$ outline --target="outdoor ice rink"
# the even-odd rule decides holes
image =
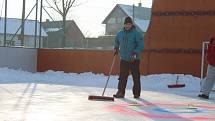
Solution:
[[[50,71],[45,73],[38,73],[34,74],[27,72],[17,71],[6,69],[1,69],[0,81],[2,79],[0,86],[0,102],[1,106],[0,111],[0,120],[3,121],[201,121],[215,121],[215,105],[214,94],[212,94],[210,100],[203,100],[198,98],[197,96],[199,88],[196,83],[191,83],[196,79],[197,82],[199,78],[183,75],[181,77],[181,82],[186,84],[186,88],[176,89],[169,89],[164,85],[172,82],[170,81],[175,76],[169,75],[157,75],[145,77],[141,77],[142,83],[142,93],[140,99],[134,99],[131,90],[132,85],[131,76],[129,78],[126,95],[126,99],[117,99],[113,102],[97,101],[88,101],[88,95],[101,95],[102,87],[106,78],[104,75],[95,75],[91,73],[79,74],[67,74],[60,72],[54,72]],[[117,76],[111,76],[109,87],[107,90],[106,95],[111,96],[116,92],[117,80],[116,82]],[[167,80],[166,83],[155,83],[161,81],[158,79]],[[7,72],[13,73],[13,76],[7,76]],[[189,85],[188,80],[191,80]]]
[[[215,121],[215,9],[215,0],[0,0],[0,121]],[[126,81],[127,81],[125,98],[116,98],[112,101],[105,100],[106,98],[102,101],[96,100],[96,96],[115,97],[119,97],[123,96]],[[132,90],[136,90],[135,97],[139,96],[139,87],[141,87],[141,93],[140,98],[135,99]],[[133,87],[133,83],[132,74],[135,81],[135,87]]]

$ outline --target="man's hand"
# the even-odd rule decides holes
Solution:
[[[131,54],[130,59],[131,63],[132,63],[136,60],[137,56],[137,54],[135,52]]]
[[[119,49],[118,48],[114,48],[114,56],[117,55],[118,55],[119,51]]]

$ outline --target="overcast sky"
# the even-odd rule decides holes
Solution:
[[[105,18],[115,6],[117,4],[122,4],[131,5],[135,4],[136,5],[141,1],[142,1],[142,6],[149,7],[151,7],[152,3],[152,0],[76,0],[78,2],[75,4],[82,4],[80,5],[72,8],[69,14],[67,19],[73,19],[78,25],[82,31],[86,36],[96,36],[104,34],[104,25],[101,24],[102,22]],[[22,0],[8,0],[8,17],[11,18],[21,18],[22,14]],[[29,12],[36,2],[36,0],[26,0],[26,17]],[[61,20],[60,16],[56,12],[51,9],[47,8],[47,10],[54,19],[55,20]],[[4,17],[4,4],[1,4],[6,0],[0,0],[0,11],[1,17]],[[35,19],[35,8],[34,11],[30,14],[29,19]],[[43,11],[43,20],[50,19],[47,14]],[[47,6],[46,0],[42,0],[44,1],[44,6]],[[51,1],[53,0],[49,0],[47,1]]]

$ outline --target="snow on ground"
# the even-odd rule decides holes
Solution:
[[[102,90],[106,80],[107,80],[107,76],[100,74],[94,74],[90,72],[78,74],[74,73],[66,73],[59,71],[50,71],[39,73],[33,73],[5,68],[0,68],[0,101],[1,105],[0,112],[0,120],[5,121],[81,121],[79,120],[88,121],[146,121],[165,121],[167,120],[172,121],[211,120],[209,121],[215,120],[215,104],[214,102],[215,96],[212,92],[211,100],[202,100],[197,97],[200,89],[200,79],[191,75],[175,74],[165,74],[142,76],[141,77],[142,88],[141,99],[137,100],[133,99],[132,90],[132,77],[129,76],[125,99],[118,99],[114,102],[107,102],[87,101],[88,95],[101,95]],[[106,94],[108,96],[112,96],[117,90],[118,76],[111,76]],[[172,89],[167,88],[167,84],[174,84],[177,78],[179,75],[179,83],[186,83],[186,88]],[[190,106],[196,108],[189,108]],[[130,105],[132,104],[138,104],[136,105]]]
[[[76,73],[65,73],[61,71],[54,71],[50,70],[46,72],[38,73],[32,73],[24,71],[18,70],[14,70],[6,68],[0,68],[0,82],[3,83],[45,83],[50,84],[69,85],[87,87],[96,87],[103,88],[106,80],[108,80],[106,76],[102,74],[94,74],[90,72],[78,74]],[[188,92],[198,93],[200,89],[200,79],[191,75],[177,74],[159,74],[157,75],[141,76],[142,89],[145,90],[163,92],[174,93],[181,94],[179,93],[190,91]],[[176,89],[174,90],[166,88],[168,84],[174,84],[177,78],[178,75],[179,77],[179,83],[186,84],[185,88]],[[111,76],[108,86],[110,88],[112,88],[117,89],[118,77],[117,75],[115,76]],[[127,87],[127,89],[132,89],[132,84],[133,84],[131,75],[129,77]]]
[[[23,83],[27,82],[38,83],[43,83],[67,85],[81,86],[94,87],[103,87],[104,83],[107,79],[106,75],[100,74],[94,74],[90,72],[78,74],[76,73],[65,73],[61,71],[54,71],[50,70],[46,72],[38,73],[32,73],[20,70],[14,70],[6,68],[0,68],[0,77],[1,83]],[[177,74],[159,74],[157,75],[141,76],[142,88],[145,90],[164,90],[168,89],[167,84],[174,84],[177,78],[177,75],[179,76],[179,83],[186,83],[186,88],[181,89],[184,91],[190,90],[188,91],[199,91],[200,89],[200,79],[196,77],[190,76],[192,75]],[[117,88],[118,76],[111,76],[111,78],[109,82],[109,87],[112,88]],[[132,87],[132,78],[130,75],[127,87],[130,88]]]

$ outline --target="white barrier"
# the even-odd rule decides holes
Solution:
[[[16,48],[4,47],[0,47],[0,67],[6,67],[14,69],[20,69],[26,71],[32,72],[36,72],[37,70],[37,49],[23,48]]]

